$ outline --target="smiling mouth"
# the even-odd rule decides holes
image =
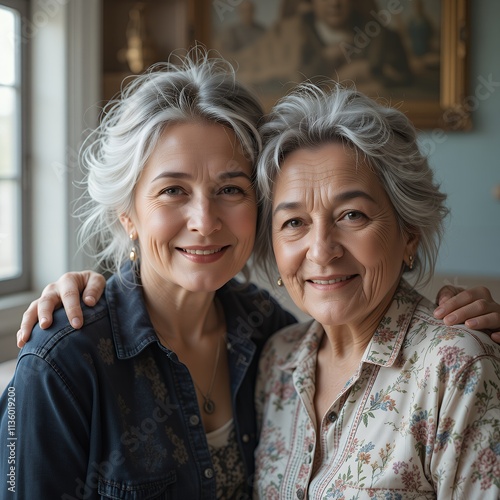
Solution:
[[[308,281],[315,284],[324,285],[329,285],[345,281],[352,278],[355,275],[351,275],[343,277],[329,280],[306,280]]]
[[[210,255],[218,253],[227,247],[219,247],[221,248],[212,249],[208,250],[190,249],[181,248],[180,250],[188,254],[195,255]]]

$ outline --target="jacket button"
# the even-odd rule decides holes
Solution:
[[[214,472],[213,469],[209,468],[208,468],[204,470],[204,474],[205,478],[210,479],[214,476]]]
[[[250,440],[250,436],[248,434],[244,434],[242,437],[242,440],[244,443],[248,443]]]
[[[336,413],[332,411],[332,412],[329,413],[327,419],[332,423],[334,423],[337,419],[338,417]]]
[[[299,489],[296,491],[296,495],[299,500],[303,500],[305,497],[305,493],[303,489]]]
[[[189,417],[189,422],[191,426],[196,426],[198,425],[200,420],[198,416],[197,415],[193,415]]]

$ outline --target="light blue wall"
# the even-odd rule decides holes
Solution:
[[[495,82],[490,89],[491,95],[486,98],[482,87],[478,109],[473,114],[473,131],[446,133],[444,142],[434,145],[430,160],[443,189],[448,195],[448,205],[451,211],[446,234],[441,250],[436,272],[455,275],[471,275],[500,278],[500,200],[494,198],[493,189],[500,184],[500,25],[500,0],[471,0],[470,96],[474,96],[481,78]],[[430,133],[421,133],[422,144],[428,144],[431,139]]]

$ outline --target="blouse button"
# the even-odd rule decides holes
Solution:
[[[332,411],[332,412],[329,413],[327,419],[332,423],[334,423],[337,419],[338,417],[336,413]]]
[[[189,417],[189,422],[191,426],[196,426],[198,425],[200,420],[198,416],[197,415],[193,415]]]
[[[299,500],[303,500],[305,498],[305,494],[303,489],[299,489],[296,491],[296,495]]]
[[[213,469],[209,468],[208,468],[204,470],[204,475],[207,479],[211,479],[214,475],[214,473]]]
[[[248,434],[244,434],[242,437],[242,440],[244,443],[248,443],[250,440],[250,436]]]

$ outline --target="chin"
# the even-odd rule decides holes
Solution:
[[[341,325],[347,323],[348,319],[345,314],[345,310],[329,307],[325,309],[318,310],[304,311],[308,314],[314,319],[321,324],[327,326],[334,326]]]
[[[229,279],[226,280],[218,278],[220,279],[207,280],[205,279],[196,279],[180,285],[185,289],[191,292],[196,293],[210,293],[214,292],[219,289],[227,283]]]

